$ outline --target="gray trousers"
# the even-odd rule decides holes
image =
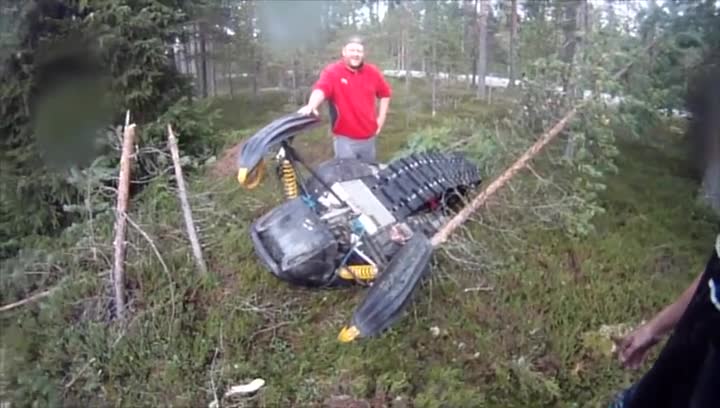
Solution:
[[[339,135],[334,135],[333,139],[335,159],[346,158],[359,159],[368,162],[376,162],[376,142],[375,137],[363,140],[358,140]]]

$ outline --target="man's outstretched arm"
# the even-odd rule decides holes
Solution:
[[[318,116],[317,108],[327,99],[332,97],[333,89],[331,72],[331,68],[328,66],[323,69],[318,79],[312,88],[312,91],[307,104],[298,110],[298,113],[306,115],[314,114]]]
[[[675,301],[664,308],[658,313],[648,322],[634,330],[621,341],[619,347],[619,356],[622,364],[628,367],[635,368],[639,367],[652,347],[659,342],[661,338],[673,330],[675,326],[684,313],[697,288],[702,277],[702,272],[693,281]]]
[[[318,115],[317,108],[322,104],[325,99],[325,93],[320,89],[314,89],[311,94],[307,104],[298,110],[298,113],[305,115],[313,114]]]

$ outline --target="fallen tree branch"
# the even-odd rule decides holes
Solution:
[[[207,275],[207,267],[203,258],[202,252],[193,220],[191,211],[187,196],[184,180],[182,172],[177,144],[177,140],[169,123],[167,129],[168,130],[169,148],[170,148],[175,170],[176,180],[179,192],[178,193],[189,239],[191,244],[194,258],[202,275]]]
[[[129,111],[126,116],[126,121],[123,138],[122,150],[120,164],[120,172],[118,185],[114,247],[114,262],[112,276],[112,284],[114,292],[114,299],[117,316],[122,320],[125,316],[125,295],[124,291],[125,279],[124,262],[126,246],[126,238],[127,224],[126,216],[129,198],[130,171],[130,157],[132,153],[135,135],[135,124],[129,124]]]
[[[443,244],[448,238],[451,233],[468,219],[470,215],[482,206],[490,196],[496,192],[501,187],[519,171],[526,166],[531,159],[538,154],[541,149],[563,130],[567,123],[576,115],[578,108],[585,103],[580,103],[579,106],[572,109],[558,122],[548,131],[515,162],[487,187],[432,237],[431,242],[434,247]]]
[[[49,296],[61,286],[59,285],[44,291],[35,294],[31,296],[16,302],[11,303],[0,307],[0,313],[5,312],[36,301]]]
[[[431,242],[433,246],[438,246],[446,242],[450,234],[468,219],[472,213],[479,209],[486,201],[490,196],[503,186],[522,169],[527,166],[527,163],[539,153],[541,149],[556,137],[575,116],[580,109],[588,103],[585,99],[577,104],[568,112],[550,129],[540,136],[539,140],[533,145],[514,163],[487,187],[456,215],[432,237]],[[614,75],[612,79],[618,79],[628,71],[636,61],[633,60]],[[658,42],[656,40],[646,47],[640,55],[644,55]]]

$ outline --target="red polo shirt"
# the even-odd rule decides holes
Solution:
[[[367,139],[373,137],[377,131],[376,98],[391,97],[391,88],[377,67],[366,62],[357,70],[352,70],[341,60],[325,67],[313,88],[322,90],[330,106],[330,113],[333,133],[355,139]]]

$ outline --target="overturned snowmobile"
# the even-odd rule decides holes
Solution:
[[[255,221],[251,227],[251,236],[257,255],[270,271],[278,278],[291,283],[308,287],[339,287],[359,284],[369,286],[367,295],[355,311],[350,326],[341,329],[338,339],[343,343],[380,333],[394,322],[407,304],[417,284],[428,269],[432,250],[430,238],[445,222],[450,210],[462,204],[462,198],[481,182],[477,167],[458,154],[431,152],[413,154],[386,164],[370,163],[352,159],[331,159],[311,169],[290,144],[295,135],[320,125],[320,118],[291,113],[274,121],[246,141],[238,157],[238,182],[250,190],[258,185],[265,171],[265,154],[276,151],[277,168],[287,200]],[[309,175],[301,178],[301,164]]]

